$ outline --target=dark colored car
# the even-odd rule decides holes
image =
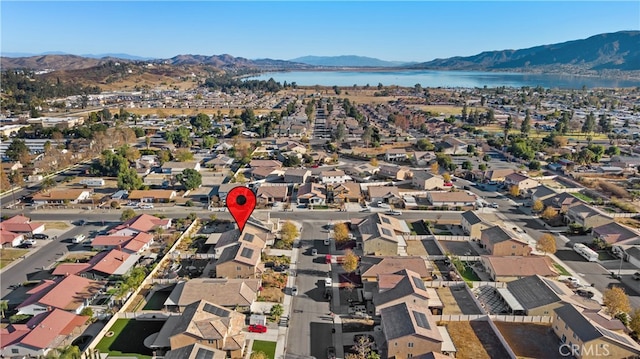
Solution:
[[[33,234],[32,238],[37,239],[49,239],[49,236],[45,234],[39,233],[37,234]]]
[[[32,244],[28,243],[22,243],[17,246],[19,248],[27,249],[28,248],[32,248],[33,246]]]
[[[594,293],[588,290],[580,289],[579,288],[576,292],[578,295],[583,297],[591,299],[594,295]]]

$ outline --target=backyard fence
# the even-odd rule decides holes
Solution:
[[[528,316],[506,315],[490,315],[490,318],[495,321],[502,322],[525,323],[552,323],[554,317],[550,316]]]
[[[466,242],[471,241],[471,237],[469,236],[463,236],[445,235],[435,235],[434,238],[440,241],[455,241]]]

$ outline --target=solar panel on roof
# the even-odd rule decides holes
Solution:
[[[383,222],[387,224],[390,224],[391,223],[389,219],[386,217],[381,217],[382,221]]]
[[[221,308],[214,306],[210,304],[205,304],[203,308],[204,311],[217,316],[222,317],[228,317],[229,315],[229,311],[223,308]]]
[[[250,248],[243,248],[240,255],[242,257],[250,259],[253,256],[254,250]]]
[[[606,336],[610,337],[623,343],[630,345],[632,345],[632,343],[625,337],[610,330],[606,329],[602,327],[597,328]]]
[[[392,235],[391,231],[385,228],[382,228],[382,231],[385,236],[387,236],[391,237]]]
[[[543,279],[543,281],[547,283],[547,284],[556,294],[560,295],[564,294],[564,293],[560,287],[559,287],[555,281]]]
[[[416,287],[422,290],[426,290],[424,283],[421,278],[417,277],[412,277],[412,279]]]
[[[430,327],[429,323],[425,314],[420,312],[414,311],[413,312],[414,316],[416,320],[416,322],[418,326],[426,329],[430,329]]]
[[[194,359],[213,359],[214,355],[213,351],[202,348],[198,348],[198,350]]]

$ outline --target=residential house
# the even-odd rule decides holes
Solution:
[[[545,208],[549,207],[561,213],[566,213],[570,207],[586,203],[569,193],[564,192],[562,193],[558,193],[554,195],[546,197],[542,202]]]
[[[219,186],[218,191],[218,196],[221,204],[225,204],[227,195],[233,188],[244,186],[243,184],[237,183],[224,183]]]
[[[530,254],[531,250],[527,242],[522,241],[500,226],[495,226],[488,228],[481,231],[480,243],[482,247],[488,250],[491,255],[496,256],[526,256]]]
[[[262,167],[281,168],[283,163],[277,160],[266,160],[254,159],[250,161],[249,165],[251,168]]]
[[[253,246],[246,243],[239,243],[224,249],[215,263],[216,278],[257,278],[263,270],[263,265],[261,262],[261,256],[262,248]]]
[[[352,177],[360,182],[362,182],[379,172],[379,166],[373,166],[369,163],[362,163],[360,164],[354,164],[345,166],[341,166],[340,169],[344,171],[348,175]]]
[[[153,242],[153,235],[145,232],[141,232],[134,235],[127,236],[107,235],[100,235],[95,237],[91,242],[91,247],[94,249],[99,251],[120,248],[123,252],[131,254],[140,254],[150,246]]]
[[[403,181],[409,179],[412,175],[411,170],[407,167],[388,164],[381,164],[377,176],[384,178],[389,178],[393,180]]]
[[[373,203],[386,203],[396,205],[402,205],[402,198],[400,195],[398,187],[394,186],[368,186],[367,188],[369,200]]]
[[[445,154],[454,155],[467,154],[468,143],[453,137],[446,137],[442,141],[438,143],[436,147]]]
[[[406,243],[402,235],[410,235],[410,229],[404,221],[382,214],[377,213],[358,220],[352,220],[352,224],[356,225],[360,234],[364,254],[369,254],[393,256],[406,251]]]
[[[192,169],[199,172],[201,168],[200,162],[196,161],[185,161],[183,162],[169,161],[164,163],[161,167],[161,172],[169,175],[174,176],[181,173],[186,169]]]
[[[465,191],[458,191],[454,192],[448,191],[445,192],[441,191],[428,191],[427,194],[427,198],[430,203],[434,206],[439,207],[476,207],[476,196]]]
[[[137,201],[147,203],[168,203],[174,201],[177,195],[176,191],[170,190],[155,189],[151,190],[132,190],[127,198],[132,201]]]
[[[538,200],[542,201],[557,194],[557,193],[553,188],[546,186],[542,185],[537,187],[532,191],[532,196],[531,198],[533,202],[538,201]]]
[[[405,149],[393,148],[386,150],[385,157],[386,162],[404,161],[408,159],[408,155]]]
[[[245,325],[245,315],[204,300],[200,300],[185,307],[180,316],[170,316],[150,346],[153,349],[166,349],[175,350],[197,344],[207,348],[217,349],[225,352],[225,357],[236,358],[243,358],[247,340],[242,330]]]
[[[530,276],[537,275],[548,278],[557,279],[558,273],[554,268],[550,258],[546,256],[492,256],[482,255],[480,261],[485,269],[486,273],[490,276],[493,281],[504,282],[508,282]]]
[[[297,200],[299,204],[322,205],[326,204],[327,196],[326,189],[326,185],[315,183],[304,183],[298,187]]]
[[[575,306],[570,304],[565,304],[553,310],[553,322],[552,327],[554,332],[558,337],[562,343],[567,345],[561,345],[559,351],[561,355],[573,356],[580,359],[597,358],[605,356],[615,358],[629,358],[640,357],[640,345],[626,333],[622,332],[616,332],[606,328],[595,321],[586,316],[587,312],[580,310]]]
[[[500,222],[499,218],[493,213],[483,213],[470,210],[462,213],[461,218],[461,226],[466,234],[470,236],[472,240],[476,240],[480,239],[482,230],[492,227],[498,222]]]
[[[128,253],[118,249],[111,249],[113,250],[100,252],[89,260],[90,267],[84,271],[88,277],[100,280],[107,279],[114,277],[122,277],[129,273],[135,266],[141,257],[140,255]]]
[[[244,243],[263,250],[266,246],[268,234],[252,226],[246,226],[246,229],[241,232],[237,229],[227,231],[220,233],[212,233],[204,244],[213,245],[216,257],[219,258],[224,250],[229,247]]]
[[[230,168],[234,161],[234,159],[223,154],[217,154],[215,157],[205,162],[205,166],[208,168],[213,168],[217,169],[224,168]]]
[[[635,245],[628,248],[625,250],[625,254],[624,256],[628,262],[637,268],[640,269],[640,245]]]
[[[413,172],[412,182],[412,186],[416,188],[421,190],[425,190],[444,189],[444,180],[441,176],[432,174],[430,171],[418,170]]]
[[[566,220],[570,223],[574,223],[579,225],[586,230],[613,222],[613,218],[612,218],[605,214],[588,205],[584,204],[578,204],[580,205],[573,206],[569,208],[565,216]]]
[[[9,324],[6,328],[0,329],[0,355],[4,358],[44,357],[52,350],[72,344],[72,341],[83,332],[86,327],[85,325],[90,318],[86,316],[80,316],[64,310],[55,308],[37,314],[33,317],[25,324]]]
[[[373,295],[373,302],[375,306],[375,314],[380,316],[380,311],[385,308],[401,303],[415,303],[426,306],[434,314],[442,313],[443,305],[434,289],[425,287],[424,281],[418,274],[409,270],[403,270],[397,274],[391,274],[379,275],[377,283],[379,288],[378,292]]]
[[[334,202],[341,203],[351,202],[356,203],[360,202],[362,197],[361,188],[359,184],[351,182],[347,182],[338,185],[333,188],[333,192]]]
[[[281,186],[275,186],[263,185],[257,188],[256,194],[257,202],[263,205],[272,204],[275,202],[288,202],[288,186],[285,185]]]
[[[144,176],[143,181],[144,185],[152,187],[159,187],[166,188],[170,186],[172,182],[171,179],[171,175],[166,174],[162,173],[150,173]]]
[[[227,357],[226,352],[216,349],[208,347],[198,343],[194,343],[174,350],[170,350],[164,354],[164,359],[201,359],[205,358],[210,359],[226,359]]]
[[[4,173],[9,173],[15,171],[17,171],[23,168],[23,166],[20,161],[15,161],[13,162],[1,162],[1,169],[6,172]]]
[[[250,169],[251,178],[254,180],[265,180],[268,182],[274,182],[281,179],[281,178],[284,173],[282,169],[274,167],[254,167]]]
[[[514,314],[533,316],[542,315],[547,316],[552,315],[554,309],[561,307],[565,301],[575,295],[574,292],[563,283],[536,275],[531,276],[508,282],[507,289],[509,298],[506,303],[513,301],[519,309]]]
[[[412,154],[411,159],[414,165],[418,166],[419,167],[425,167],[430,165],[436,158],[435,153],[432,151],[414,151]]]
[[[172,222],[171,218],[162,219],[148,214],[141,214],[128,220],[110,230],[108,234],[122,236],[128,236],[135,235],[141,232],[151,232],[157,229],[166,230],[170,228]]]
[[[418,256],[362,256],[359,269],[363,282],[376,282],[381,275],[400,275],[403,271],[408,270],[417,275],[423,280],[431,280],[434,269],[431,263],[423,258]]]
[[[510,174],[505,177],[504,184],[509,188],[514,186],[518,188],[521,194],[527,193],[531,190],[539,186],[541,184],[537,181],[525,175],[515,172]]]
[[[332,170],[328,171],[324,171],[320,172],[319,179],[321,183],[326,184],[339,184],[351,181],[351,177],[345,174],[345,172],[341,170]]]
[[[261,285],[261,279],[237,279],[215,278],[194,278],[187,281],[180,281],[177,283],[164,303],[165,308],[170,311],[175,311],[182,312],[190,305],[200,300],[204,300],[226,308],[233,309],[239,307],[250,308],[257,298]]]
[[[311,175],[311,171],[306,169],[287,169],[284,174],[284,183],[306,183]]]
[[[506,176],[515,172],[513,169],[497,169],[493,170],[488,170],[484,172],[484,174],[483,179],[486,181],[491,183],[504,182],[506,178]]]
[[[91,197],[91,190],[85,189],[66,189],[64,190],[54,190],[43,192],[37,193],[32,197],[33,203],[37,205],[52,204],[77,204],[90,199]]]
[[[16,215],[1,222],[0,223],[0,230],[10,232],[27,237],[31,237],[34,234],[39,234],[44,233],[45,229],[45,224],[40,222],[31,222],[31,219],[22,215]]]
[[[617,155],[611,157],[610,165],[620,167],[626,169],[636,169],[640,167],[640,157],[630,156],[621,156]]]
[[[55,281],[49,280],[45,280],[35,287],[25,293],[30,296],[17,307],[17,314],[35,315],[44,312],[48,311],[52,308],[56,308],[78,314],[93,300],[104,287],[105,283],[74,275],[70,275]]]
[[[3,248],[7,248],[16,247],[20,245],[25,238],[24,235],[4,230],[5,229],[0,229],[0,243]]]
[[[640,244],[640,234],[632,229],[616,222],[611,222],[598,226],[592,228],[592,235],[594,239],[608,245],[616,246],[630,244]]]
[[[401,303],[382,309],[380,313],[382,330],[386,344],[384,347],[386,352],[382,353],[382,357],[399,359],[410,358],[415,356],[424,355],[431,352],[441,352],[442,348],[443,339],[435,320],[426,306],[409,303]]]

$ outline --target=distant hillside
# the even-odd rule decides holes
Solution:
[[[490,51],[467,57],[455,57],[435,60],[410,66],[410,68],[423,69],[458,70],[514,70],[543,69],[558,66],[563,66],[573,68],[577,70],[621,70],[625,71],[640,70],[640,31],[623,31],[614,33],[600,34],[581,40],[568,41],[563,43],[539,46],[525,49],[515,50]]]
[[[307,65],[282,60],[266,59],[262,59],[252,60],[240,57],[235,57],[227,54],[219,55],[193,55],[187,54],[185,55],[180,55],[164,60],[157,60],[166,64],[177,65],[206,65],[221,68],[234,68],[243,69],[252,68],[262,70],[269,70],[298,69],[311,68]]]
[[[58,70],[73,70],[94,67],[105,63],[109,61],[109,58],[100,59],[90,58],[73,55],[40,55],[38,56],[12,58],[13,57],[0,57],[0,67],[3,69],[25,68],[35,70],[43,70],[47,69]]]
[[[404,65],[408,63],[398,62],[386,61],[375,58],[352,55],[345,55],[341,56],[306,56],[288,60],[291,62],[301,63],[309,65],[331,67],[392,67]]]

